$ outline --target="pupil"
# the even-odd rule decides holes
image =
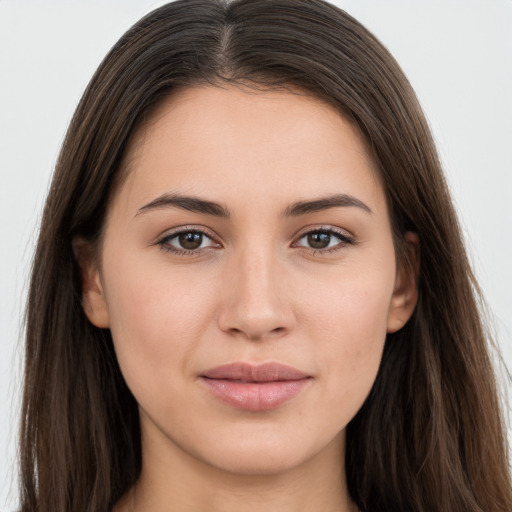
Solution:
[[[179,242],[181,246],[185,249],[193,250],[198,248],[201,246],[202,242],[203,235],[201,233],[193,232],[189,232],[187,233],[183,233],[179,235]]]
[[[317,232],[308,234],[308,242],[311,248],[320,249],[325,248],[329,245],[331,236],[327,233]]]

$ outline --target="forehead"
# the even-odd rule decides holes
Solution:
[[[285,199],[286,194],[315,196],[338,191],[368,195],[383,193],[376,167],[360,132],[334,108],[317,99],[297,91],[256,90],[237,86],[203,86],[182,90],[165,100],[136,132],[131,141],[127,154],[127,178],[122,187],[124,196],[139,201],[150,200],[160,193],[173,191],[198,194],[215,194],[219,200],[228,199],[238,192],[244,193],[248,199],[259,192],[266,195],[267,203],[274,199]]]

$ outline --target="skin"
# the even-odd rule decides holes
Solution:
[[[378,371],[386,334],[401,328],[410,317],[416,302],[415,278],[397,266],[384,190],[360,133],[333,108],[302,94],[274,91],[257,92],[244,88],[203,86],[182,91],[165,102],[151,120],[135,134],[129,150],[127,176],[110,204],[99,255],[89,259],[85,241],[75,241],[83,274],[84,310],[96,327],[110,328],[121,370],[140,407],[143,455],[142,475],[133,490],[118,504],[116,511],[295,511],[355,511],[346,489],[344,468],[345,428],[366,399]],[[275,409],[259,412],[241,410],[223,402],[206,389],[200,377],[209,368],[240,361],[252,363],[279,362],[298,369],[311,377],[301,393]],[[229,218],[153,202],[164,195],[178,194],[220,203],[229,213]],[[334,195],[344,193],[365,205],[336,206],[288,215],[291,205]],[[205,231],[199,251],[182,249],[176,231]],[[418,241],[409,233],[405,242],[412,248]],[[310,246],[319,237],[326,248]]]

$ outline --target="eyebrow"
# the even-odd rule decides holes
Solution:
[[[149,203],[141,207],[137,212],[136,216],[152,210],[174,207],[197,213],[205,214],[223,218],[230,218],[230,213],[228,208],[218,203],[192,196],[186,196],[178,194],[163,194]],[[301,201],[291,204],[284,212],[284,216],[298,216],[338,207],[356,207],[361,209],[368,213],[372,213],[371,209],[364,203],[353,196],[346,194],[338,194],[307,201]]]
[[[338,207],[357,207],[371,214],[372,210],[363,202],[351,195],[347,194],[337,194],[312,200],[296,202],[288,207],[285,211],[285,216],[298,216]]]
[[[149,203],[141,207],[137,212],[136,216],[152,210],[174,207],[193,212],[205,214],[224,218],[228,218],[230,214],[229,210],[224,206],[218,203],[211,201],[202,199],[192,196],[187,196],[176,194],[163,194]]]

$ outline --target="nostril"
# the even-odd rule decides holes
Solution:
[[[259,331],[247,329],[242,329],[234,327],[227,330],[231,335],[236,337],[241,336],[251,341],[258,341],[262,340],[266,338],[270,338],[279,337],[285,334],[287,330],[285,327],[279,327],[264,331],[263,330]]]

